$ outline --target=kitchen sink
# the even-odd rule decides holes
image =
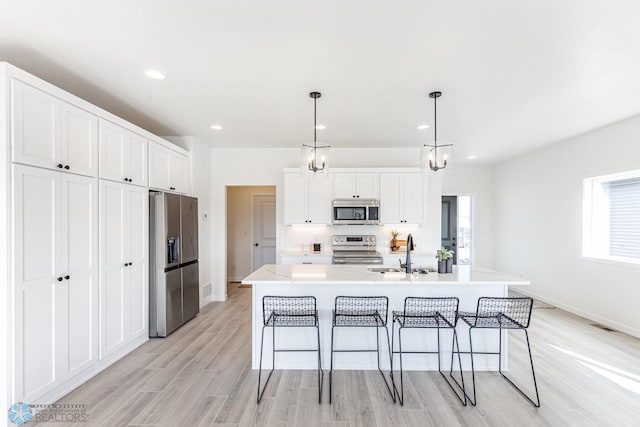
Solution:
[[[369,266],[368,271],[378,273],[384,273],[395,272],[393,273],[400,272],[404,272],[404,269],[397,268],[391,267],[370,267]]]
[[[389,273],[405,273],[405,269],[401,268],[393,267],[368,267],[368,271],[376,273],[382,273],[380,274]],[[428,274],[429,271],[437,271],[432,268],[427,268],[421,267],[419,268],[413,268],[411,273],[424,274]]]

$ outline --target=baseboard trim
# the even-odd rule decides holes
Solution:
[[[640,330],[628,326],[604,317],[594,313],[589,312],[573,306],[562,303],[551,298],[544,297],[532,292],[523,289],[523,287],[519,287],[513,291],[519,293],[520,293],[569,312],[576,315],[609,327],[617,331],[619,331],[640,339]]]

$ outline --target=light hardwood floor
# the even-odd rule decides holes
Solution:
[[[405,377],[405,406],[393,404],[378,373],[374,371],[335,371],[333,404],[329,405],[326,388],[323,403],[318,406],[315,371],[275,371],[261,405],[255,403],[257,373],[250,369],[251,346],[250,327],[251,289],[230,285],[228,302],[207,305],[198,317],[166,339],[153,339],[62,399],[60,403],[86,404],[90,422],[79,425],[122,426],[222,426],[246,425],[339,426],[640,426],[640,340],[615,332],[608,332],[593,326],[591,322],[558,309],[535,308],[530,332],[542,406],[536,410],[495,373],[478,373],[478,407],[462,407],[437,372],[410,372]],[[530,379],[524,366],[526,348],[517,333],[510,333],[511,374],[526,381]],[[40,423],[43,427],[56,425],[51,423]]]

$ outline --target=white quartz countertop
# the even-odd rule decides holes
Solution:
[[[293,265],[268,264],[263,266],[242,280],[242,284],[293,284],[297,285],[322,283],[329,284],[381,284],[440,285],[444,284],[461,285],[481,285],[494,284],[517,285],[529,285],[530,281],[504,273],[481,267],[461,266],[455,266],[452,274],[445,274],[431,273],[425,274],[407,274],[403,272],[393,272],[381,273],[368,271],[367,266],[361,265],[303,265],[299,264]]]

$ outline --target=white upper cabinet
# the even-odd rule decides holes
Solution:
[[[419,173],[380,173],[380,211],[379,215],[381,224],[397,224],[406,223],[417,224],[424,222],[424,214],[425,210],[424,203],[426,199],[425,192],[424,177]]]
[[[15,221],[15,232],[13,241],[15,289],[15,370],[23,374],[16,376],[15,390],[16,400],[37,401],[69,377],[87,369],[92,369],[97,359],[97,280],[98,276],[97,183],[95,179],[15,164],[13,176],[15,195],[13,210]]]
[[[188,178],[188,161],[187,157],[172,151],[169,154],[169,178],[170,190],[182,193],[189,193]]]
[[[144,138],[126,129],[105,120],[100,120],[100,178],[143,186],[147,186],[147,140]]]
[[[284,173],[284,223],[288,225],[295,224],[331,224],[331,202],[330,181],[327,176],[303,173]]]
[[[89,176],[98,176],[98,121],[96,116],[69,104],[18,80],[12,80],[12,135],[13,141],[12,160],[15,162]]]
[[[333,173],[333,198],[337,199],[348,198],[360,198],[375,199],[379,198],[379,174],[366,172],[360,173],[341,173]]]
[[[181,154],[158,144],[151,142],[149,145],[149,186],[156,189],[172,191],[183,193],[189,193],[190,188],[189,183],[189,164],[187,156]]]

